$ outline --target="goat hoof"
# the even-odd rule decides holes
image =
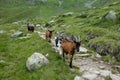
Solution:
[[[70,65],[69,66],[70,68],[74,68]]]

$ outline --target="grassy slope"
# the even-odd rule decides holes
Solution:
[[[119,46],[120,41],[118,40],[120,40],[120,36],[119,33],[120,35],[119,29],[118,31],[120,25],[119,20],[120,22],[120,15],[119,17],[120,11],[119,13],[120,9],[120,2],[115,3],[117,4],[112,3],[107,5],[100,8],[97,8],[92,10],[84,11],[81,13],[76,13],[71,16],[65,17],[58,16],[60,17],[57,18],[53,20],[57,21],[53,24],[57,25],[60,24],[59,28],[57,28],[59,32],[61,30],[67,33],[70,33],[80,35],[83,42],[84,42],[90,47],[96,50],[101,50],[99,51],[102,55],[104,53],[103,50],[108,50],[109,54],[112,56],[114,55],[119,62],[120,60],[119,56],[120,44]],[[103,17],[106,13],[110,11],[110,10],[114,10],[115,11],[118,18],[116,21],[108,20],[107,20]],[[64,21],[60,23],[56,23],[61,20],[62,20]],[[64,27],[60,25],[66,25],[66,27]],[[66,28],[68,27],[69,25],[69,28]],[[87,39],[87,43],[86,41]]]
[[[4,30],[2,29],[6,30],[6,33],[0,35],[0,45],[1,43],[0,52],[0,60],[4,60],[6,62],[0,62],[0,79],[3,80],[7,79],[8,80],[14,80],[12,79],[19,80],[51,80],[49,79],[54,80],[73,80],[73,77],[78,73],[76,72],[71,72],[66,64],[64,63],[63,62],[60,56],[52,49],[50,44],[46,41],[40,38],[37,33],[32,33],[32,37],[29,39],[25,39],[21,40],[17,39],[11,39],[10,36],[12,33],[10,31],[11,29],[18,30],[18,28],[19,26],[10,25],[4,25],[4,27],[0,29]],[[31,72],[29,72],[26,68],[26,67],[25,63],[27,59],[33,52],[39,52],[43,54],[44,55],[48,53],[49,55],[48,59],[50,60],[50,63],[46,66],[38,70]],[[29,32],[27,32],[25,27],[21,28],[21,30],[25,33],[22,35],[27,35],[25,34]]]
[[[84,2],[85,4],[88,0],[65,0],[62,5],[62,7],[58,7],[58,2],[55,0],[50,0],[49,2],[49,0],[44,4],[40,4],[36,3],[35,5],[32,5],[27,2],[24,0],[18,0],[20,1],[12,0],[1,0],[0,3],[0,24],[4,24],[5,23],[18,21],[28,19],[36,19],[36,18],[41,20],[46,19],[48,20],[51,16],[56,15],[58,15],[65,12],[70,11],[76,11],[80,12],[82,10],[86,10],[85,6],[84,8]],[[97,6],[100,7],[99,6],[103,5],[103,4],[105,1],[98,0],[92,5],[96,7],[97,7]],[[101,2],[101,5],[98,6],[98,3],[100,3]],[[90,0],[91,1],[93,0]]]
[[[63,13],[64,11],[64,9],[63,8],[61,12],[58,11],[62,9],[55,6],[56,10],[53,9],[53,6],[49,7],[51,11],[47,11],[48,7],[44,6],[29,6],[23,5],[25,6],[15,7],[9,7],[8,9],[8,6],[4,7],[0,7],[1,11],[2,14],[0,14],[3,20],[2,19],[1,23],[6,23],[6,24],[4,24],[0,25],[0,30],[4,30],[7,32],[4,34],[0,34],[0,60],[4,60],[6,62],[0,62],[0,79],[3,80],[7,79],[8,80],[35,80],[62,80],[74,80],[72,79],[76,76],[74,75],[80,75],[80,73],[70,71],[67,64],[63,63],[63,62],[60,56],[51,49],[51,45],[46,41],[45,41],[39,37],[36,33],[32,33],[32,37],[29,39],[23,40],[15,39],[11,39],[10,36],[12,33],[9,31],[13,29],[17,31],[20,27],[24,34],[25,35],[28,33],[26,28],[25,27],[21,27],[21,25],[15,25],[8,23],[8,25],[7,22],[9,22],[18,21],[22,19],[34,19],[33,20],[33,22],[39,22],[41,19],[41,15],[42,15],[42,20],[46,21],[46,18],[47,20],[49,16]],[[88,42],[85,42],[85,39],[89,37],[88,34],[89,32],[99,35],[99,37],[98,38],[90,39],[89,42],[89,44],[93,43],[94,44],[99,43],[99,45],[105,44],[103,42],[109,41],[113,46],[109,49],[113,48],[111,49],[117,48],[114,46],[114,42],[115,44],[118,43],[119,45],[120,35],[119,37],[120,32],[116,29],[118,29],[120,25],[118,22],[104,21],[99,20],[99,17],[103,16],[105,13],[112,9],[119,13],[120,9],[118,6],[120,6],[120,4],[116,4],[118,5],[109,6],[108,8],[106,7],[105,9],[99,8],[92,10],[86,11],[86,13],[85,15],[93,14],[95,15],[91,17],[86,19],[87,18],[83,18],[79,17],[80,15],[80,13],[76,13],[69,17],[60,17],[56,19],[57,21],[60,20],[64,20],[64,23],[57,23],[56,21],[55,25],[56,25],[60,24],[58,28],[54,31],[64,31],[67,33],[80,35],[82,40],[82,44],[86,44],[87,47],[88,43]],[[38,71],[30,72],[28,71],[25,66],[25,63],[27,59],[33,52],[39,52],[44,54],[49,53],[49,55],[48,59],[50,60],[50,64],[42,68],[37,70]],[[66,26],[65,28],[61,26],[61,24],[65,24]],[[66,29],[67,25],[71,25],[67,30],[67,27]],[[36,20],[34,20],[37,16],[39,18]],[[40,15],[41,12],[45,14],[41,14]],[[80,18],[75,18],[76,16]],[[53,12],[55,11],[56,13]],[[26,10],[27,8],[27,12]],[[14,16],[13,14],[14,12]]]

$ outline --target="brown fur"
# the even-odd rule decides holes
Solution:
[[[50,43],[52,36],[52,32],[54,31],[46,30],[45,33],[46,38]]]
[[[65,53],[70,55],[70,64],[69,65],[71,69],[72,67],[72,61],[76,48],[77,50],[76,43],[70,41],[65,39],[63,39],[61,43],[63,51],[62,55],[63,53],[63,59],[65,62],[65,57],[64,59]]]

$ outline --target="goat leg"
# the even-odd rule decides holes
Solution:
[[[72,68],[72,67],[73,55],[71,55],[70,58],[70,62],[69,67]]]
[[[62,56],[64,63],[65,61],[65,55],[63,50],[62,55],[63,53],[63,58]]]

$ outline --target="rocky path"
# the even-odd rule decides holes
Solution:
[[[78,67],[79,67],[79,72],[80,72],[84,73],[80,76],[76,76],[74,80],[85,80],[83,79],[92,80],[105,80],[105,78],[112,78],[109,80],[120,80],[120,75],[117,71],[113,70],[112,65],[104,62],[103,60],[102,62],[100,55],[93,56],[87,57],[83,57],[79,55],[81,54],[76,54],[75,57],[76,55],[76,59],[74,59],[73,64],[74,65]]]
[[[74,79],[75,80],[106,80],[107,77],[107,80],[120,80],[120,74],[117,72],[119,71],[117,71],[112,68],[113,66],[111,64],[105,63],[106,62],[102,61],[101,56],[97,54],[94,56],[90,56],[87,49],[83,47],[80,47],[80,52],[84,53],[83,52],[85,53],[83,54],[75,54],[73,62],[73,65],[79,68],[79,70],[78,68],[79,72],[82,72],[82,75],[81,76],[77,75]],[[45,39],[45,35],[44,32],[40,32],[36,31],[39,35],[41,38]],[[54,49],[56,49],[54,46],[55,45],[54,40],[53,38],[52,41],[51,41]]]

